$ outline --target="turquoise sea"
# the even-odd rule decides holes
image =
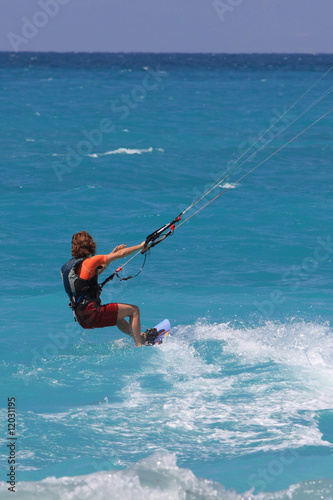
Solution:
[[[333,234],[332,223],[333,185],[333,130],[332,107],[333,55],[232,55],[0,53],[1,154],[1,240],[2,253],[0,360],[1,405],[0,416],[0,498],[14,498],[8,481],[10,455],[15,461],[15,499],[131,499],[135,500],[278,499],[333,499],[333,334],[332,299]],[[227,188],[221,196],[176,229],[175,234],[153,249],[140,276],[126,282],[113,281],[104,287],[102,300],[140,305],[143,330],[168,317],[173,327],[172,334],[161,347],[135,349],[133,341],[115,328],[83,331],[74,321],[61,281],[60,268],[70,257],[71,236],[86,229],[98,243],[97,253],[109,253],[117,244],[137,245],[151,232],[176,217],[212,185],[216,188],[184,215],[184,219]],[[126,266],[121,275],[136,274],[143,262],[139,255]],[[240,167],[225,180],[222,174]],[[8,415],[8,399],[15,404]]]

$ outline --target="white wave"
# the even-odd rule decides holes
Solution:
[[[226,350],[230,350],[246,361],[271,361],[291,367],[302,367],[313,371],[316,365],[318,376],[321,368],[324,374],[333,373],[333,354],[332,330],[329,324],[319,324],[311,322],[293,321],[285,323],[267,321],[264,325],[257,327],[249,327],[242,329],[236,329],[227,325],[214,325],[210,326],[198,324],[198,333],[203,331],[211,338],[215,336],[228,340]],[[315,360],[320,354],[320,359]],[[313,363],[310,362],[313,357]]]
[[[221,184],[220,187],[226,189],[234,189],[238,186],[236,184],[232,183],[223,183],[225,184]]]
[[[108,151],[104,153],[97,153],[89,154],[88,156],[95,158],[99,157],[100,156],[104,156],[116,154],[127,154],[131,155],[136,154],[150,153],[153,152],[153,148],[149,147],[148,149],[139,149],[121,148],[115,149],[117,150]]]
[[[37,414],[31,411],[21,415],[21,448],[26,437],[38,439],[38,429],[49,428],[49,437],[58,425],[77,437],[76,442],[58,441],[53,461],[60,455],[73,459],[80,456],[97,461],[94,470],[99,470],[97,458],[101,448],[109,464],[125,466],[138,460],[145,453],[152,453],[167,448],[169,452],[175,452],[180,459],[215,463],[255,453],[267,452],[277,454],[307,446],[314,446],[319,449],[319,454],[329,452],[332,445],[329,433],[323,432],[318,413],[332,407],[333,384],[332,347],[332,330],[329,325],[303,322],[278,323],[268,322],[259,327],[237,327],[230,324],[210,324],[197,321],[196,325],[175,326],[172,336],[160,347],[140,350],[134,349],[128,338],[128,347],[121,352],[112,340],[100,348],[70,355],[65,353],[45,364],[38,374],[38,379],[51,385],[52,380],[68,384],[67,373],[73,374],[73,384],[79,383],[81,389],[94,389],[104,400],[102,404],[93,398],[62,412]],[[38,453],[45,457],[49,452],[49,442],[38,441]],[[109,391],[110,373],[117,377],[116,399]],[[36,463],[22,459],[21,465],[25,467]],[[82,446],[86,440],[94,443],[93,448]],[[103,367],[103,371],[96,370],[96,358]],[[146,425],[153,417],[155,426]],[[161,498],[153,491],[151,498]]]
[[[160,452],[140,461],[133,466],[121,471],[109,471],[97,472],[86,475],[70,477],[49,477],[43,480],[34,482],[20,482],[16,483],[15,499],[20,500],[183,500],[187,499],[196,500],[314,500],[333,498],[333,482],[329,480],[317,480],[292,485],[286,490],[273,493],[260,493],[256,495],[251,491],[240,494],[233,490],[227,490],[219,483],[196,477],[190,469],[181,468],[177,466],[175,455],[167,452]],[[13,498],[13,493],[8,491],[6,483],[0,482],[1,499],[5,500]]]
[[[172,336],[161,346],[143,353],[129,347],[124,352],[140,369],[122,374],[117,392],[120,402],[114,402],[112,398],[101,405],[92,403],[88,413],[85,406],[70,409],[63,414],[31,416],[37,422],[62,423],[71,422],[72,432],[79,437],[83,423],[92,435],[99,432],[100,420],[104,421],[104,436],[113,435],[113,454],[124,464],[128,459],[128,449],[131,449],[131,458],[138,457],[149,441],[151,452],[167,447],[181,456],[203,456],[213,460],[223,456],[233,457],[261,452],[275,452],[307,446],[331,449],[332,445],[322,433],[316,414],[331,407],[333,394],[332,331],[329,326],[303,322],[285,324],[268,322],[260,327],[236,327],[229,324],[198,324],[175,327]],[[84,372],[84,384],[94,384],[97,391],[105,391],[108,383],[108,370],[97,373],[94,366],[87,366],[86,358],[65,356],[63,362],[81,379]],[[57,372],[47,365],[37,376],[50,384],[55,378],[60,383],[68,383],[58,368],[61,358],[56,362]],[[103,361],[111,370],[115,370],[118,349],[107,349]],[[156,427],[152,428],[142,423],[154,416]],[[69,453],[81,454],[79,441]],[[168,440],[170,434],[177,433],[177,441]],[[126,449],[123,445],[124,431],[126,435]],[[62,454],[68,453],[64,442]],[[108,446],[107,438],[103,445]]]
[[[215,443],[219,443],[224,452],[233,455],[262,451],[278,451],[291,447],[296,448],[304,446],[332,447],[332,443],[324,440],[317,421],[313,416],[315,412],[331,407],[333,388],[332,342],[330,338],[331,329],[327,326],[302,323],[282,324],[268,323],[262,327],[238,329],[226,324],[211,325],[200,323],[193,326],[179,327],[175,335],[158,350],[158,354],[145,369],[145,373],[164,379],[172,388],[172,396],[160,396],[158,400],[147,399],[145,388],[138,383],[133,395],[130,384],[122,391],[128,405],[139,405],[141,410],[150,405],[154,414],[158,414],[162,427],[177,429],[181,432],[191,431],[200,434],[204,431],[205,439],[201,442],[188,439],[182,440],[181,449],[185,453],[198,449],[198,453],[211,455],[215,453]],[[320,362],[314,363],[314,355],[320,348]],[[300,410],[304,416],[299,420]]]
[[[167,453],[153,455],[143,460],[123,471],[99,472],[82,476],[56,478],[52,476],[37,482],[20,482],[16,486],[15,498],[19,500],[123,500],[173,500],[189,498],[195,500],[223,498],[227,499],[240,499],[240,496],[232,492],[228,493],[222,485],[197,478],[189,469],[181,469],[177,466],[175,455]],[[10,498],[14,494],[8,492],[4,482],[0,482],[0,492],[3,499]]]

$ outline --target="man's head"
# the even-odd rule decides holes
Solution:
[[[72,256],[76,258],[86,258],[91,255],[95,255],[96,249],[96,244],[93,239],[91,235],[85,231],[81,231],[73,235],[72,240]]]

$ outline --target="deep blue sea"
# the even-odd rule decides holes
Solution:
[[[140,500],[273,499],[312,500],[333,498],[333,239],[332,216],[333,192],[333,130],[332,107],[333,55],[232,55],[0,53],[1,157],[1,328],[0,495],[2,499]],[[103,302],[122,302],[140,305],[143,331],[166,317],[172,322],[172,335],[159,347],[134,348],[134,342],[115,328],[87,331],[74,322],[59,272],[70,256],[72,234],[86,229],[98,243],[97,253],[107,254],[118,244],[136,245],[187,208],[215,183],[215,189],[184,214],[183,220],[220,193],[225,192],[182,225],[171,236],[153,249],[140,276],[126,282],[112,281],[103,288]],[[123,269],[122,276],[137,273],[143,263],[140,254]],[[9,489],[10,457],[15,460],[15,497]],[[8,418],[8,397],[15,405],[15,431],[12,412]],[[116,269],[118,263],[105,271],[105,277]]]

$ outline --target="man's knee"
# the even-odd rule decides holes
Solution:
[[[134,305],[132,305],[133,310],[134,314],[139,315],[140,315],[140,310],[138,306]]]
[[[130,304],[119,304],[118,307],[118,320],[128,316],[131,317],[136,317],[140,316],[140,310],[138,306]]]

